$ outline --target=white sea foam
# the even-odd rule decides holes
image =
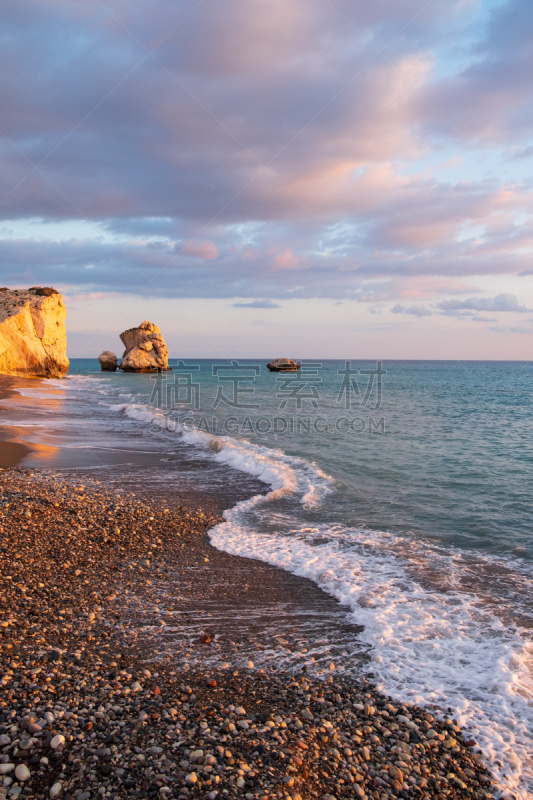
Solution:
[[[129,418],[136,421],[149,423],[150,424],[158,420],[164,420],[164,416],[161,412],[157,411],[152,407],[141,404],[133,404],[121,403],[119,404],[112,404],[109,406],[110,410],[124,413]]]
[[[26,388],[19,388],[17,387],[16,391],[18,395],[30,399],[42,399],[47,400],[57,398],[63,396],[64,392],[58,392],[57,390],[49,391],[40,391],[36,389]]]
[[[318,505],[324,495],[332,489],[334,484],[333,479],[316,466],[300,458],[287,455],[278,449],[274,449],[251,443],[245,439],[239,440],[224,436],[214,436],[205,432],[185,427],[173,420],[170,430],[178,433],[185,442],[198,447],[207,452],[213,459],[257,478],[270,486],[271,490],[265,497],[261,495],[246,501],[252,505],[261,502],[274,500],[293,494],[303,506],[310,507]],[[109,405],[110,410],[121,412],[130,419],[151,424],[157,430],[169,430],[168,421],[164,413],[151,406],[137,403],[120,403]]]
[[[299,458],[286,455],[280,450],[276,450],[252,443],[246,440],[237,440],[226,437],[212,437],[200,432],[192,431],[183,431],[183,439],[191,443],[209,447],[213,452],[213,458],[234,468],[250,474],[271,486],[271,491],[265,496],[258,496],[244,502],[250,507],[260,502],[269,502],[288,495],[293,495],[305,506],[317,505],[325,494],[333,488],[333,480],[317,467]]]
[[[430,590],[414,577],[417,559],[446,558],[444,552],[430,554],[415,545],[409,561],[393,551],[398,538],[386,533],[321,525],[312,529],[294,529],[278,535],[267,535],[251,530],[247,523],[248,503],[243,502],[225,514],[226,520],[211,531],[211,541],[215,547],[234,554],[257,558],[312,580],[351,609],[355,623],[364,625],[361,641],[370,646],[371,660],[368,670],[375,674],[378,684],[385,692],[412,703],[436,703],[445,708],[451,705],[460,724],[469,726],[491,764],[502,788],[525,798],[533,791],[533,766],[530,759],[533,746],[533,649],[523,630],[511,628],[489,609],[484,609],[475,594]],[[458,570],[460,560],[448,555],[448,570]]]

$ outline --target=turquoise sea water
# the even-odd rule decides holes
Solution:
[[[315,462],[337,481],[329,510],[340,521],[419,536],[485,552],[514,554],[527,559],[533,558],[533,507],[531,496],[533,461],[533,365],[525,362],[383,362],[381,402],[378,409],[378,376],[360,374],[360,370],[377,371],[376,362],[351,361],[349,409],[344,388],[346,361],[312,362],[321,366],[304,367],[305,375],[269,373],[264,362],[242,360],[237,363],[246,367],[217,370],[217,366],[229,367],[228,362],[199,360],[183,362],[184,366],[165,376],[101,374],[96,359],[72,360],[70,374],[91,376],[102,382],[116,399],[159,408],[168,419],[183,420],[190,429],[240,438]],[[202,407],[196,410],[186,375],[190,375]],[[373,382],[368,399],[364,402],[369,382]],[[258,377],[251,368],[256,365],[262,369]],[[214,409],[219,389],[224,393]],[[234,377],[240,378],[234,393]],[[237,401],[237,407],[223,400]]]
[[[137,449],[152,453],[180,481],[178,452],[186,451],[203,463],[216,462],[230,466],[235,474],[255,475],[270,486],[269,494],[252,497],[226,512],[225,521],[212,532],[213,545],[224,550],[256,557],[312,579],[351,608],[355,620],[363,624],[375,679],[389,692],[407,700],[454,705],[462,723],[473,725],[476,737],[493,762],[503,786],[525,798],[533,793],[533,647],[533,517],[531,504],[533,381],[533,365],[523,362],[403,362],[333,361],[306,363],[298,374],[268,373],[265,361],[171,361],[173,372],[158,376],[100,372],[97,360],[73,360],[68,378],[25,390],[28,424],[38,425],[44,443],[59,443],[75,452],[94,445],[126,455]]]

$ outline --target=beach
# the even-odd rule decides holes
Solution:
[[[314,585],[257,562],[220,553],[210,546],[206,532],[219,518],[206,511],[147,500],[118,489],[110,490],[92,477],[11,468],[0,472],[2,507],[2,681],[4,689],[1,717],[3,793],[13,798],[78,797],[262,797],[293,798],[487,797],[492,781],[475,742],[453,720],[453,710],[417,707],[396,702],[377,691],[367,677],[342,674],[331,661],[324,675],[306,666],[284,670],[276,665],[274,639],[256,615],[239,617],[254,592],[241,593],[240,586],[252,586],[256,567],[270,571],[255,590],[265,597],[271,585],[279,609],[277,636],[294,634],[290,602],[311,611],[323,601],[330,629],[343,611],[326,607],[333,602]],[[177,613],[157,587],[170,582],[185,608]],[[219,596],[232,595],[212,624],[214,582]],[[264,669],[251,660],[268,646],[274,652]],[[186,589],[192,582],[196,588],[192,618]],[[231,630],[225,641],[224,624]]]

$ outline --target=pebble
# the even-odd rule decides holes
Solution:
[[[0,629],[0,743],[5,761],[0,767],[6,792],[42,800],[62,796],[67,800],[157,800],[268,800],[393,800],[398,797],[410,800],[489,800],[493,780],[473,741],[439,710],[394,702],[365,679],[358,681],[333,668],[320,677],[304,673],[258,672],[243,658],[247,670],[213,669],[180,671],[148,648],[131,647],[124,613],[125,599],[135,593],[154,604],[147,578],[166,566],[172,548],[194,549],[197,538],[215,519],[184,510],[159,509],[85,482],[82,490],[76,478],[53,478],[20,470],[0,471],[0,506],[5,547],[3,562],[2,605],[7,610],[9,625]],[[164,544],[165,558],[147,557],[156,539]],[[28,509],[32,513],[22,527],[19,520]],[[211,645],[195,644],[206,654]],[[12,772],[22,786],[13,786]]]
[[[25,764],[18,764],[15,770],[15,775],[18,781],[24,781],[28,780],[31,776],[30,770],[28,768]]]
[[[61,745],[65,744],[65,738],[62,734],[58,734],[51,739],[50,745],[52,749],[56,749],[60,747]]]

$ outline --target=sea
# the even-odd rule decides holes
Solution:
[[[32,430],[28,438],[70,454],[64,468],[76,468],[83,454],[91,453],[95,469],[125,472],[142,452],[165,479],[169,495],[183,490],[182,460],[197,465],[187,479],[200,494],[218,474],[219,492],[251,478],[265,487],[225,509],[223,522],[209,532],[215,549],[255,558],[310,579],[345,606],[354,622],[365,627],[359,638],[370,656],[363,668],[385,693],[406,702],[438,705],[468,728],[489,761],[501,788],[500,796],[533,797],[533,364],[528,362],[464,361],[307,361],[294,373],[270,373],[264,360],[171,360],[172,372],[157,374],[101,373],[96,359],[74,359],[66,379],[25,385],[12,409],[13,423]],[[9,418],[10,400],[3,403]]]

